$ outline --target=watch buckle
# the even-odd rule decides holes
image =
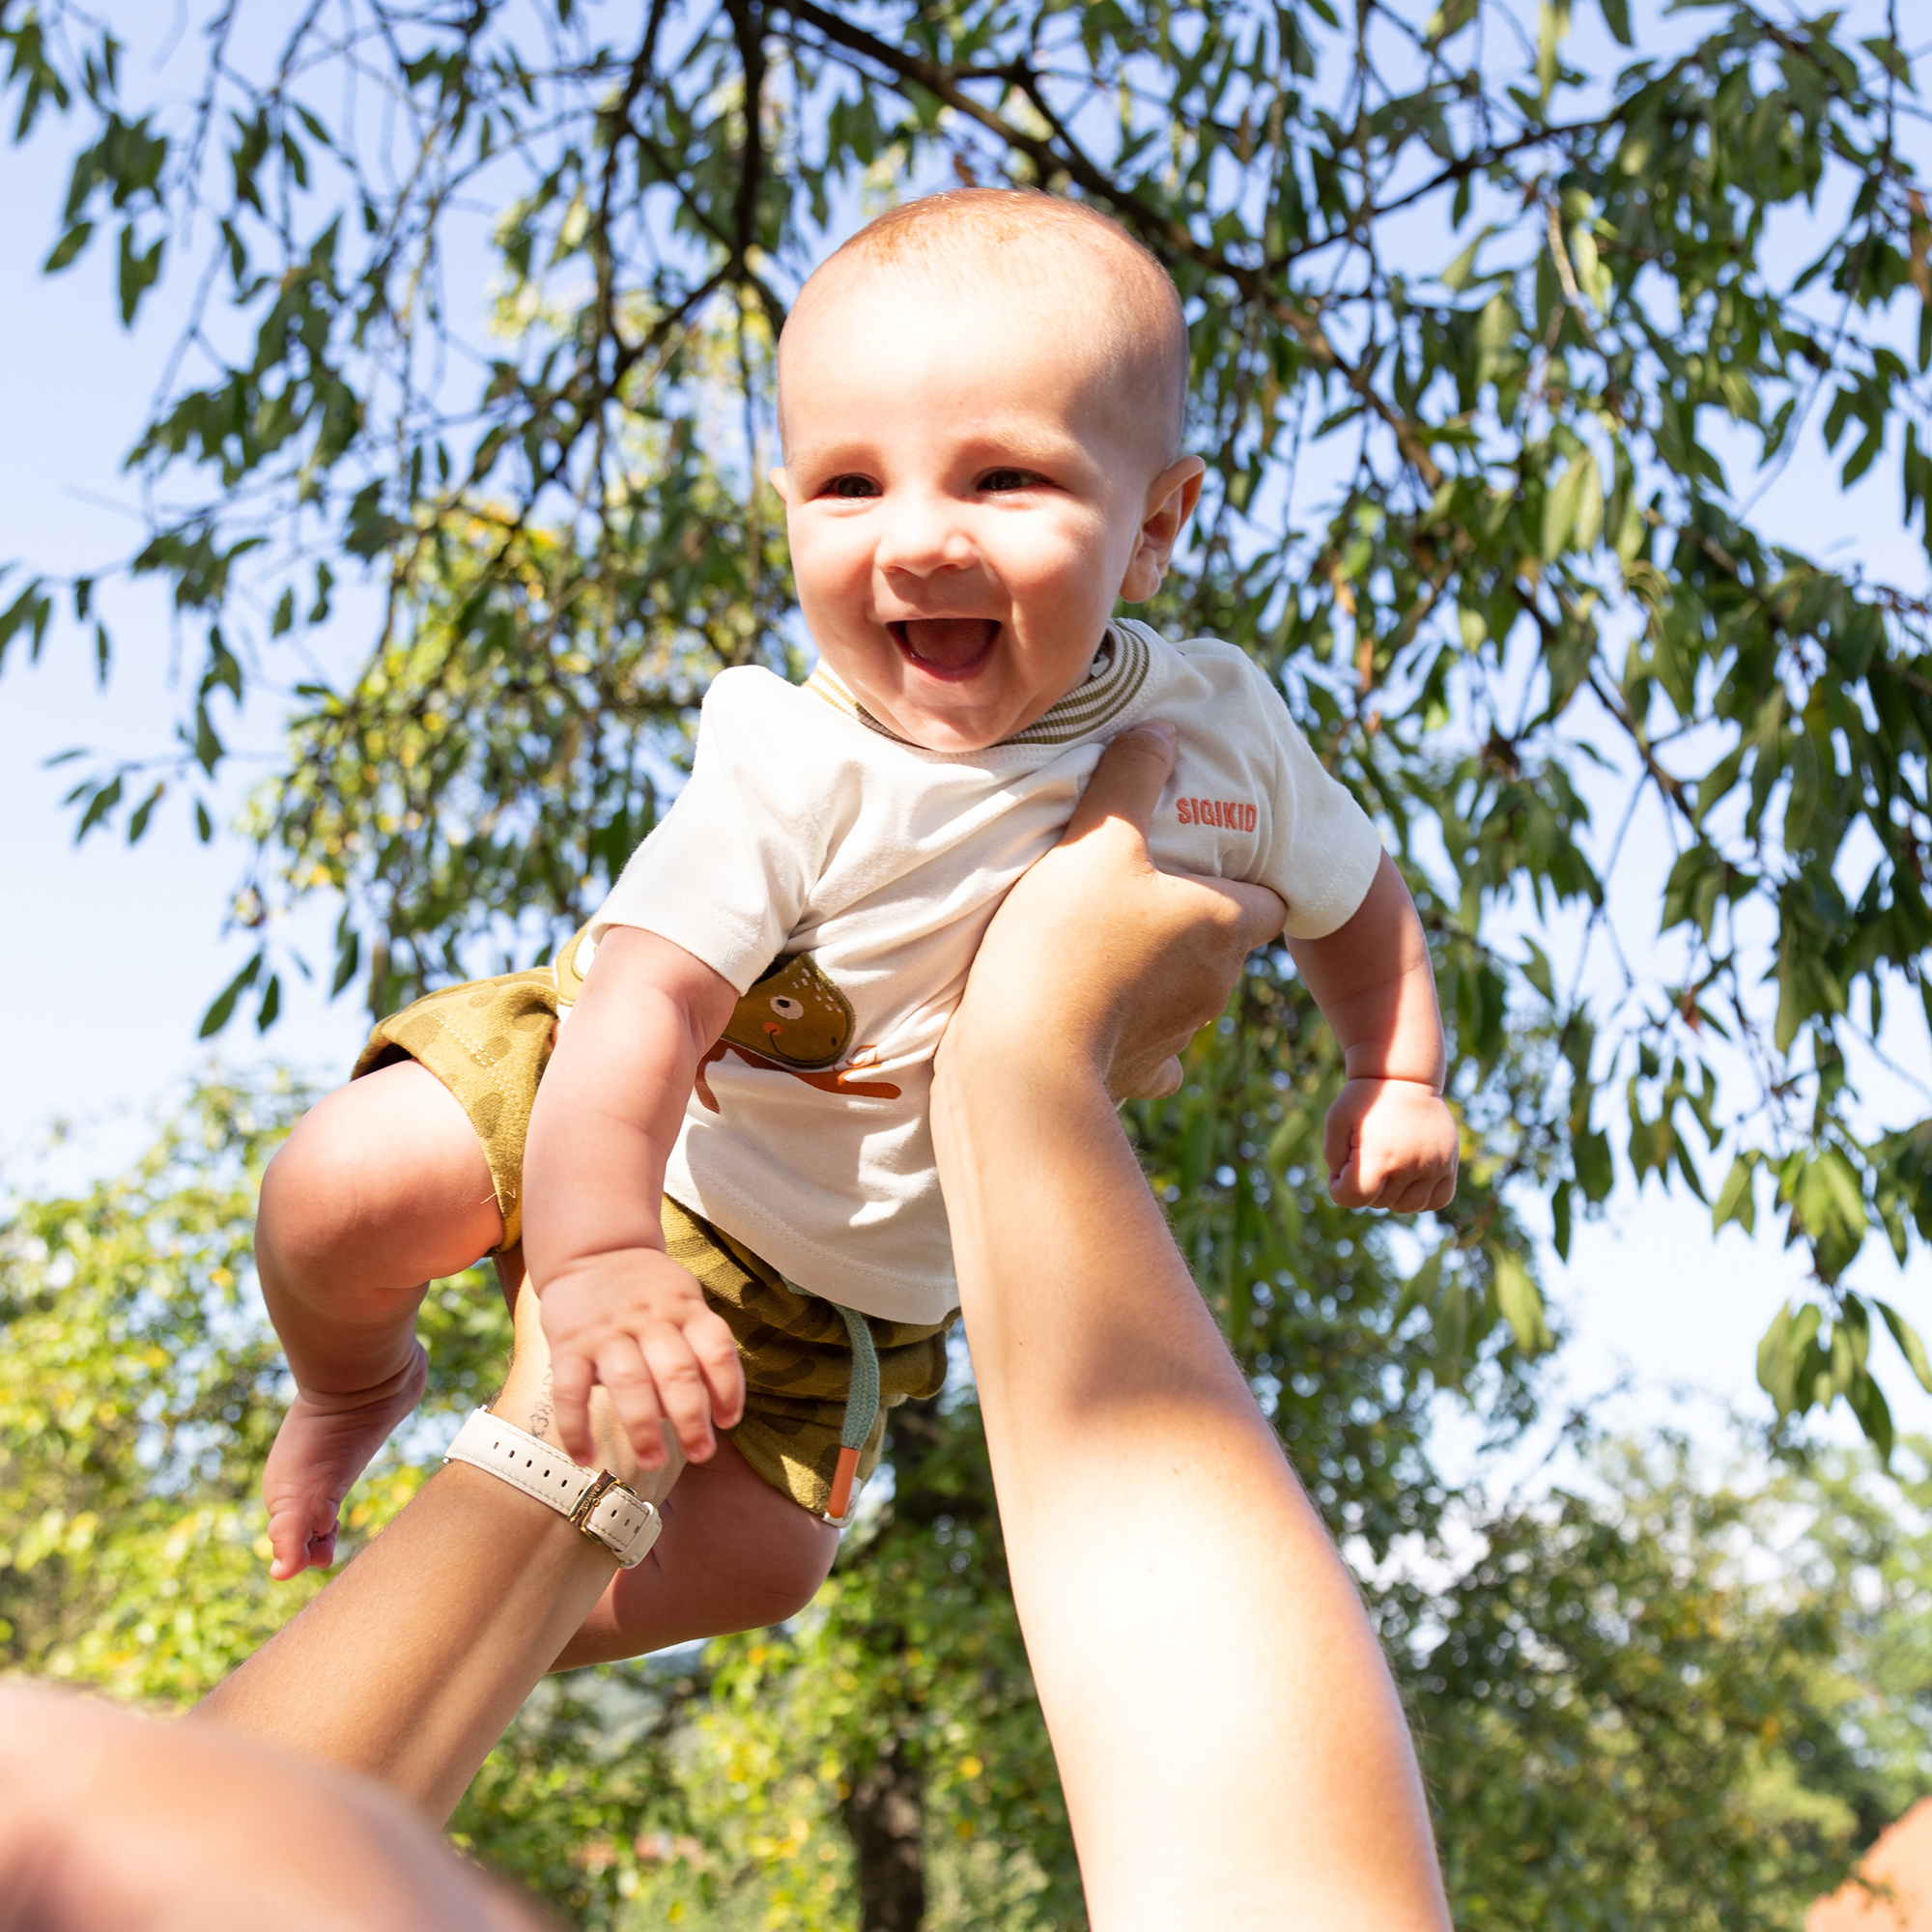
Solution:
[[[611,1490],[626,1487],[609,1470],[601,1470],[585,1489],[569,1515],[569,1521],[586,1535],[591,1535],[589,1520],[598,1505]]]

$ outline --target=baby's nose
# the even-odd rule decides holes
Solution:
[[[952,503],[943,497],[908,497],[894,505],[885,521],[874,554],[877,564],[885,570],[923,576],[942,570],[966,568],[977,560],[976,547]]]

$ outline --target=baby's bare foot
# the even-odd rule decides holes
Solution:
[[[309,1567],[328,1568],[334,1559],[340,1502],[395,1425],[417,1406],[426,1385],[427,1357],[420,1344],[412,1344],[410,1362],[397,1375],[368,1390],[338,1394],[311,1394],[298,1391],[290,1406],[266,1463],[263,1492],[270,1517],[270,1575],[276,1581],[294,1577]]]

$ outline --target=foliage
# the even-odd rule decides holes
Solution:
[[[1842,1280],[1874,1229],[1902,1256],[1932,1222],[1922,1123],[1868,1122],[1851,1075],[1889,999],[1921,986],[1931,675],[1921,603],[1774,542],[1753,519],[1754,484],[1790,457],[1816,404],[1850,488],[1889,450],[1908,521],[1924,530],[1932,459],[1922,447],[1932,244],[1908,149],[1924,125],[1898,39],[1741,4],[1696,6],[1675,38],[1602,0],[1602,30],[1540,0],[1532,34],[1501,0],[1368,5],[1345,27],[1323,0],[1216,9],[894,0],[855,10],[737,0],[716,6],[350,7],[270,30],[238,6],[211,15],[204,88],[178,112],[132,102],[115,39],[67,3],[0,9],[22,140],[63,118],[87,132],[47,270],[111,243],[126,318],[170,276],[199,275],[173,386],[132,448],[155,516],[133,570],[160,575],[206,647],[178,753],[100,765],[73,793],[82,831],[149,814],[221,764],[221,704],[241,699],[270,640],[324,620],[344,557],[366,559],[388,585],[385,626],[362,673],[302,697],[288,772],[248,820],[258,855],[234,915],[263,945],[210,1010],[213,1031],[251,993],[264,1025],[280,1005],[271,902],[321,889],[344,895],[336,983],[367,974],[372,1004],[481,963],[474,942],[554,944],[649,821],[690,704],[714,668],[794,649],[775,500],[758,480],[773,450],[770,346],[790,290],[860,203],[956,178],[1040,184],[1113,212],[1167,262],[1188,299],[1208,497],[1163,615],[1240,641],[1281,675],[1338,768],[1387,819],[1424,894],[1456,1030],[1458,1094],[1473,1114],[1525,1014],[1555,1048],[1532,1133],[1561,1248],[1618,1171],[1713,1195],[1719,1225],[1771,1206],[1811,1256],[1817,1293],[1767,1335],[1760,1372],[1782,1412],[1844,1397],[1881,1446],[1891,1425],[1867,1355],[1875,1317],[1932,1378],[1904,1318]],[[1604,758],[1676,852],[1641,975],[1551,969],[1551,949],[1602,952],[1624,839],[1591,842],[1585,770]],[[478,197],[505,211],[486,242],[500,280],[487,342],[446,289]],[[0,631],[43,647],[59,586],[16,582]],[[66,587],[106,672],[115,646],[94,577]],[[1534,1276],[1506,1264],[1491,1285],[1535,1333]]]
[[[1925,1444],[1912,1447],[1917,1472],[1899,1488],[1874,1484],[1865,1459],[1841,1459],[1747,1490],[1699,1488],[1682,1442],[1649,1449],[1599,1444],[1592,1487],[1479,1522],[1480,1554],[1440,1593],[1397,1588],[1383,1601],[1384,1632],[1415,1657],[1414,1706],[1458,1922],[1473,1928],[1749,1927],[1800,1923],[1808,1902],[1839,1882],[1850,1857],[1921,1792],[1929,1710],[1921,1621],[1927,1554]]]
[[[1865,1458],[1823,1458],[1733,1487],[1702,1488],[1681,1446],[1595,1448],[1588,1485],[1423,1534],[1371,1594],[1416,1719],[1460,1921],[1475,1928],[1787,1923],[1919,1789],[1932,1742],[1932,1445],[1910,1443],[1885,1480]],[[476,1781],[453,1824],[458,1839],[589,1927],[685,1922],[730,1928],[852,1926],[863,1877],[852,1808],[884,1766],[902,1766],[933,1928],[1080,1924],[1077,1870],[1011,1605],[979,1418],[966,1386],[894,1413],[893,1481],[850,1537],[828,1589],[795,1626],[544,1685]],[[9,1537],[0,1563],[4,1662],[169,1708],[195,1698],[307,1599],[313,1585],[267,1585],[256,1488],[278,1405],[273,1349],[246,1300],[248,1179],[302,1098],[290,1088],[202,1087],[129,1172],[75,1197],[16,1197],[0,1237],[0,1474]],[[508,1335],[493,1289],[479,1273],[437,1287],[425,1314],[438,1374],[422,1423],[352,1499],[351,1522],[366,1536],[411,1494],[437,1441],[492,1374]],[[1381,1475],[1291,1391],[1283,1419],[1322,1451],[1343,1517],[1375,1527]]]
[[[869,206],[958,179],[1040,185],[1108,209],[1170,266],[1189,305],[1195,443],[1211,467],[1197,532],[1153,614],[1238,641],[1274,673],[1324,756],[1382,819],[1418,895],[1448,1012],[1467,1182],[1417,1238],[1335,1211],[1315,1182],[1336,1057],[1281,958],[1261,956],[1173,1103],[1133,1118],[1195,1272],[1326,1517],[1377,1558],[1443,1525],[1425,1428],[1432,1392],[1460,1389],[1499,1431],[1523,1419],[1552,1329],[1517,1203],[1548,1199],[1558,1251],[1623,1175],[1711,1197],[1718,1226],[1775,1210],[1816,1280],[1764,1339],[1759,1375],[1785,1416],[1845,1398],[1881,1449],[1891,1435],[1868,1344],[1883,1323],[1932,1387],[1918,1336],[1845,1274],[1874,1230],[1902,1257],[1932,1229],[1925,1122],[1874,1117],[1855,1079],[1890,1007],[1922,999],[1932,668],[1920,601],[1776,541],[1755,500],[1820,411],[1847,489],[1895,463],[1905,523],[1925,533],[1932,237],[1909,151],[1924,125],[1900,40],[1737,1],[1634,15],[1624,0],[1574,19],[1566,0],[1253,4],[743,0],[628,9],[571,0],[211,11],[203,83],[183,107],[144,106],[112,35],[68,0],[0,0],[19,141],[66,127],[81,143],[46,270],[111,245],[128,324],[157,290],[185,304],[180,358],[130,456],[152,521],[128,570],[164,582],[199,653],[173,750],[95,759],[71,796],[80,835],[188,810],[205,838],[230,719],[329,617],[358,562],[383,590],[381,630],[347,675],[297,688],[282,770],[255,795],[232,921],[260,941],[205,1023],[273,1022],[287,967],[272,914],[312,892],[341,897],[334,981],[383,1011],[423,985],[543,955],[584,914],[677,780],[693,705],[721,666],[803,667],[773,494],[772,344],[802,275]],[[887,1813],[910,1804],[935,1913],[1066,1918],[1070,1866],[1012,1635],[970,1399],[901,1425],[891,1502],[796,1632],[723,1645],[683,1691],[639,1672],[533,1713],[478,1784],[460,1829],[600,1923],[633,1899],[755,1921],[851,1915]],[[1814,1634],[1687,1548],[1743,1520],[1714,1500],[1676,1518],[1638,1484],[1610,1536],[1584,1503],[1488,1525],[1492,1560],[1435,1601],[1391,1595],[1391,1638],[1459,1633],[1423,1672],[1458,1885],[1509,1924],[1519,1847],[1560,1823],[1578,1866],[1529,1863],[1524,1898],[1635,1919],[1697,1893],[1721,1915],[1747,1882],[1794,1899],[1849,1843],[1843,1813],[1797,1804],[1826,1776],[1748,1729],[1754,1686],[1698,1647],[1716,1628],[1789,1660],[1775,1680],[1832,1728],[1845,1699],[1810,1668],[1856,1635],[1853,1606],[1813,1578]],[[8,1521],[53,1524],[0,1575],[16,1658],[181,1696],[265,1624],[246,1549],[256,1407],[203,1391],[213,1362],[259,1396],[270,1358],[217,1327],[200,1290],[118,1302],[105,1274],[89,1365],[149,1393],[103,1420],[20,1397]],[[70,1223],[138,1251],[147,1229],[240,1277],[242,1144],[221,1128],[222,1198],[191,1243],[154,1217],[197,1180],[178,1163],[34,1224],[8,1278],[51,1311]],[[63,585],[22,567],[0,594],[0,665],[72,630],[113,674],[112,562]],[[140,1646],[203,1641],[142,1609],[173,1560],[181,1592],[226,1576],[236,1627],[149,1684]],[[1695,1844],[1666,1794],[1696,1754],[1779,1790],[1774,1832],[1712,1810]],[[79,1524],[97,1492],[154,1514],[152,1546],[114,1586]],[[489,1296],[451,1289],[433,1304],[440,1377],[479,1373]],[[1618,1735],[1611,1717],[1687,1679],[1714,1685],[1678,1731]],[[239,1408],[231,1463],[155,1479],[138,1456],[225,1427]],[[1609,1868],[1611,1781],[1648,1836],[1632,1875]],[[165,1558],[188,1496],[209,1498],[208,1563]],[[640,1726],[638,1766],[599,1755],[594,1727],[619,1709]],[[1705,1622],[1623,1650],[1668,1593]],[[1514,1767],[1479,1804],[1459,1785],[1478,1750]],[[147,1368],[112,1352],[174,1323],[185,1342]],[[1672,859],[1661,896],[1624,889],[1664,841]]]
[[[252,1094],[217,1088],[204,1091],[128,1175],[97,1185],[84,1198],[21,1201],[0,1243],[0,1437],[6,1445],[0,1467],[0,1618],[9,1667],[108,1684],[124,1693],[176,1701],[198,1693],[261,1642],[310,1591],[297,1588],[271,1607],[255,1541],[262,1531],[254,1490],[272,1433],[281,1365],[272,1339],[240,1300],[252,1269],[252,1172],[286,1128],[300,1097],[288,1089]]]

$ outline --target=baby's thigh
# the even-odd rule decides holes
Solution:
[[[686,1466],[661,1507],[664,1527],[648,1558],[634,1570],[620,1572],[554,1666],[559,1669],[627,1658],[687,1641],[781,1623],[804,1608],[823,1581],[838,1548],[838,1533],[755,1473],[726,1436],[710,1463]]]
[[[328,1095],[303,1117],[264,1175],[258,1236],[292,1266],[342,1264],[377,1247],[397,1274],[419,1280],[456,1271],[501,1243],[503,1224],[484,1150],[463,1107],[435,1075],[411,1060],[375,1070]]]

